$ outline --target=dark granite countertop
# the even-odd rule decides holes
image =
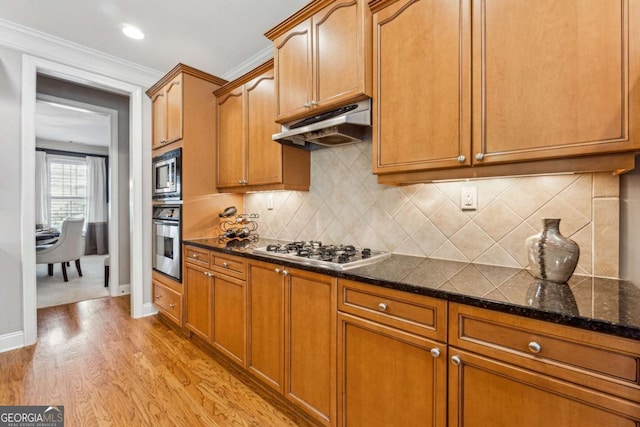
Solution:
[[[228,243],[220,243],[217,238],[187,239],[185,244],[245,257],[362,282],[378,286],[444,299],[450,301],[605,333],[622,337],[640,340],[640,286],[627,281],[605,278],[574,275],[566,285],[535,279],[527,269],[511,268],[394,254],[390,257],[371,265],[340,271],[290,262],[253,253],[253,249],[282,241],[262,240],[255,242],[232,240]]]

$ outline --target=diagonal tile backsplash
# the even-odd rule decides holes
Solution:
[[[561,217],[560,232],[579,243],[581,254],[576,273],[609,277],[618,277],[619,201],[619,177],[606,173],[487,179],[468,181],[444,182],[395,187],[379,185],[371,170],[371,142],[354,144],[311,152],[311,187],[309,192],[273,192],[245,194],[245,210],[260,215],[258,232],[263,237],[286,240],[320,240],[324,243],[349,244],[411,255],[520,268],[528,265],[524,244],[525,238],[539,231],[541,217]],[[464,212],[460,207],[460,193],[463,186],[477,187],[478,209]]]

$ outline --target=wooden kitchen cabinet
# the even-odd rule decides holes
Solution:
[[[317,0],[310,3],[288,19],[265,34],[274,44],[275,71],[276,77],[276,113],[277,121],[282,123],[339,107],[346,103],[361,100],[371,96],[371,38],[370,13],[365,0]]]
[[[182,284],[158,272],[153,271],[152,278],[152,299],[155,306],[164,317],[179,326],[183,326],[183,291]]]
[[[638,370],[640,363],[640,342],[610,336],[507,314],[450,303],[449,338],[449,425],[454,426],[467,424],[536,426],[559,425],[601,426],[636,426],[640,421],[640,392]]]
[[[470,164],[470,20],[468,2],[455,2],[436,0],[415,1],[403,0],[395,2],[379,2],[372,4],[374,36],[373,49],[374,83],[373,124],[373,143],[374,173],[402,172],[434,168],[457,167]]]
[[[374,172],[379,174],[379,182],[390,184],[422,182],[438,179],[562,172],[623,171],[633,168],[634,151],[640,150],[640,89],[632,83],[640,79],[640,5],[635,2],[600,2],[593,4],[574,0],[530,2],[523,0],[504,2],[494,0],[453,3],[444,1],[377,0],[370,3],[373,16],[374,110]]]
[[[218,253],[194,246],[185,245],[183,271],[186,306],[186,316],[185,327],[210,344],[230,359],[244,367],[246,358],[246,261],[241,258]]]
[[[151,97],[152,107],[152,148],[158,148],[176,141],[182,139],[183,119],[182,101],[183,99],[182,93],[183,83],[182,74],[176,76],[167,83],[161,88]]]
[[[212,315],[213,293],[213,273],[209,270],[185,261],[183,269],[183,281],[185,288],[186,311],[185,322],[185,327],[206,341],[211,341],[212,333]]]
[[[446,425],[447,391],[447,354],[446,340],[447,305],[445,301],[382,288],[347,280],[340,279],[338,287],[339,292],[338,315],[338,426],[379,426],[400,425],[405,426]]]
[[[248,369],[318,421],[326,425],[336,425],[336,365],[335,361],[336,313],[336,279],[328,276],[257,261],[250,261],[248,265],[249,277],[249,328]]]
[[[272,135],[279,131],[279,125],[275,123],[273,59],[214,92],[218,105],[217,125],[218,129],[218,165],[217,188],[232,192],[242,192],[260,190],[297,190],[308,191],[310,180],[310,153],[302,150],[280,144],[272,140]]]
[[[280,270],[274,271],[279,267],[272,264],[255,261],[248,261],[248,317],[247,334],[248,338],[247,369],[268,385],[283,393],[284,387],[284,284]]]

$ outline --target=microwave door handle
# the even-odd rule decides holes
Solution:
[[[173,178],[175,171],[175,163],[173,162],[169,162],[169,171],[168,182],[169,186],[172,186],[174,184],[173,179]]]

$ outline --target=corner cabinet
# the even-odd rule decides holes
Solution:
[[[275,123],[273,59],[247,74],[224,86],[215,92],[218,105],[217,125],[218,129],[218,165],[217,188],[232,192],[240,192],[260,190],[293,190],[308,191],[310,182],[310,153],[293,147],[284,146],[272,140],[272,134],[279,132],[279,125]]]
[[[363,99],[371,95],[371,68],[370,13],[365,0],[317,0],[311,2],[297,13],[265,34],[274,44],[275,71],[276,77],[276,116],[278,122],[286,122],[335,108],[345,103]]]
[[[336,425],[336,413],[336,279],[328,276],[257,261],[248,261],[248,311],[249,315],[248,330],[248,370],[282,394],[290,401],[324,425]]]
[[[382,183],[395,184],[443,179],[558,172],[625,171],[633,168],[634,151],[640,151],[640,89],[636,83],[640,76],[640,3],[624,1],[586,3],[578,0],[529,2],[523,1],[474,0],[463,2],[449,2],[438,0],[375,0],[369,3],[373,14],[374,124],[374,170]]]

